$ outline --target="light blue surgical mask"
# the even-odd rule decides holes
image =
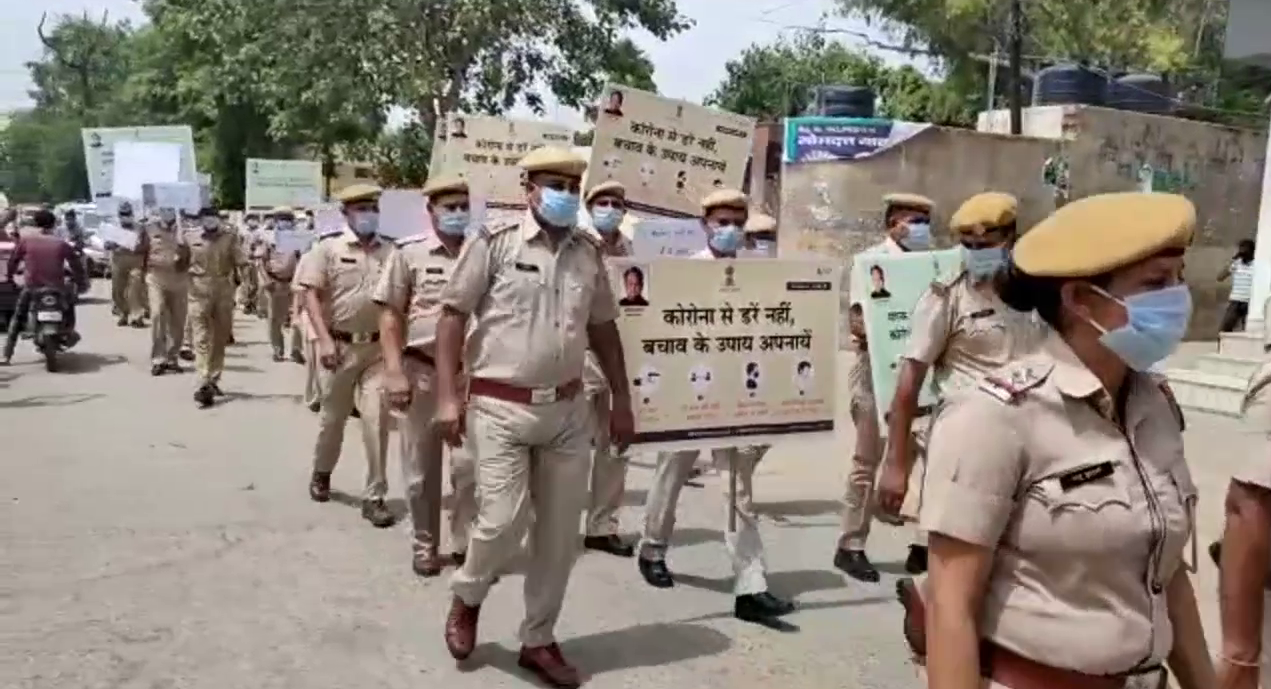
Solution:
[[[580,205],[580,200],[578,194],[543,187],[540,205],[538,210],[543,219],[552,226],[566,228],[575,226]]]
[[[727,224],[722,224],[712,230],[709,240],[709,245],[716,252],[722,254],[735,254],[741,246],[743,237],[741,229],[737,225]]]
[[[466,211],[459,210],[457,211],[451,211],[438,214],[438,230],[443,234],[453,237],[462,237],[464,236],[470,221],[470,214]]]
[[[1185,335],[1192,311],[1192,302],[1189,289],[1185,284],[1118,298],[1096,287],[1097,291],[1124,306],[1127,312],[1127,324],[1109,331],[1096,323],[1091,324],[1103,332],[1100,341],[1103,346],[1116,354],[1133,370],[1147,372],[1174,352]]]
[[[624,211],[611,207],[602,207],[600,208],[594,208],[591,213],[593,224],[597,231],[603,234],[611,234],[618,230],[624,216]]]
[[[1006,249],[1002,247],[982,248],[974,249],[963,247],[964,264],[971,277],[976,280],[983,280],[993,276],[1006,264]]]
[[[378,230],[380,217],[378,212],[372,211],[358,211],[351,214],[349,222],[351,228],[356,235],[363,238],[369,237],[376,234]]]
[[[930,248],[931,234],[930,225],[927,223],[907,223],[908,233],[905,239],[901,243],[905,248],[911,251],[924,251]]]

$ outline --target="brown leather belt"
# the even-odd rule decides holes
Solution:
[[[509,402],[528,405],[549,404],[557,401],[573,399],[583,388],[581,379],[576,379],[554,388],[525,388],[486,378],[472,378],[469,383],[469,395],[489,397]]]
[[[353,333],[336,330],[332,330],[331,333],[332,338],[337,341],[352,344],[367,344],[377,342],[380,336],[378,332],[366,333]]]
[[[980,647],[981,675],[1011,689],[1124,689],[1128,677],[1113,675],[1093,675],[1043,664],[1020,655],[984,639]],[[927,652],[925,618],[925,604],[915,583],[910,579],[904,579],[897,583],[897,595],[904,609],[904,636],[913,654],[925,658]],[[1167,680],[1166,672],[1160,670],[1160,687],[1165,687]]]
[[[435,359],[418,348],[409,347],[404,350],[403,355],[408,358],[413,359],[430,367],[436,369],[436,364]]]

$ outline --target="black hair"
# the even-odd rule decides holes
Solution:
[[[67,217],[73,217],[77,216],[77,213],[75,209],[72,208],[65,211],[64,216]]]
[[[635,275],[642,286],[644,283],[644,275],[642,270],[636,266],[631,266],[623,273],[624,279],[631,275]]]
[[[1036,311],[1039,317],[1054,329],[1061,331],[1063,321],[1061,289],[1066,282],[1073,280],[1079,280],[1105,289],[1111,282],[1111,271],[1091,277],[1075,278],[1045,277],[1034,276],[1020,270],[1012,261],[994,284],[1002,301],[1012,309],[1023,312]]]
[[[1238,243],[1238,247],[1242,249],[1247,247],[1253,249],[1256,245],[1254,239],[1243,239]]]
[[[800,361],[797,365],[796,370],[800,372],[807,370],[811,368],[811,363],[807,361]]]
[[[879,264],[873,264],[869,270],[871,274],[876,273],[881,277],[885,277],[885,273]]]
[[[619,90],[612,90],[609,95],[609,98],[612,100],[616,95],[621,105],[625,99],[624,94]]]
[[[930,213],[930,209],[920,207],[901,204],[893,204],[888,206],[884,214],[884,222],[885,228],[890,228],[894,217],[897,213],[906,212],[922,214],[929,217]]]
[[[32,219],[34,225],[41,229],[50,229],[56,227],[56,217],[53,212],[47,209],[42,208],[34,212]]]

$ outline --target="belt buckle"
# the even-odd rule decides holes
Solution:
[[[531,390],[531,404],[548,404],[556,402],[558,398],[558,392],[556,388],[536,388]]]
[[[354,344],[364,344],[372,342],[372,334],[368,333],[351,333],[351,342]]]

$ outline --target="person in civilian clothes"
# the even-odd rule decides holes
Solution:
[[[1233,282],[1220,328],[1220,332],[1231,332],[1245,329],[1249,304],[1251,298],[1254,266],[1253,262],[1256,245],[1254,241],[1246,239],[1239,242],[1237,252],[1230,262],[1218,275],[1218,281],[1222,282],[1230,278]]]

